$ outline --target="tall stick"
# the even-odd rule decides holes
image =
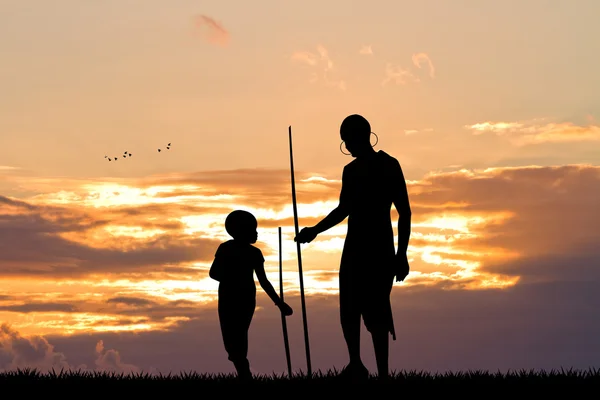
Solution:
[[[281,315],[284,341],[285,351],[287,364],[289,377],[292,378],[292,370],[290,354],[288,335],[286,320],[286,316],[285,316],[282,311]],[[280,295],[281,301],[284,301],[283,281],[283,277],[282,256],[282,228],[280,227],[278,228],[279,240],[279,273],[280,291]]]
[[[308,328],[304,291],[303,272],[302,268],[301,247],[300,242],[296,241],[299,275],[299,279],[302,311],[303,317],[304,336],[305,342],[307,373],[308,377],[311,378],[312,374]],[[293,158],[292,141],[292,133],[291,126],[289,126],[289,138],[290,158],[291,178],[292,194],[295,230],[296,237],[299,233],[298,216],[297,209],[295,183]]]

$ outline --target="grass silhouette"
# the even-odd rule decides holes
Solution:
[[[301,371],[290,378],[285,374],[255,375],[254,381],[248,384],[237,381],[235,374],[213,374],[192,372],[184,372],[177,374],[126,373],[70,370],[51,371],[46,373],[33,369],[18,369],[0,373],[0,386],[7,389],[10,384],[17,384],[21,389],[50,388],[71,388],[83,383],[87,391],[91,388],[109,389],[117,387],[121,389],[131,387],[140,395],[140,390],[155,390],[159,388],[202,390],[213,388],[223,394],[222,388],[243,386],[264,389],[304,388],[314,385],[335,388],[337,394],[343,391],[353,392],[356,383],[343,380],[336,369],[325,372],[317,371],[309,377]],[[523,370],[504,373],[481,370],[458,372],[434,373],[419,371],[393,371],[387,381],[383,382],[372,376],[360,385],[373,386],[385,386],[385,390],[400,390],[395,394],[400,397],[404,392],[416,390],[421,394],[433,390],[441,389],[447,394],[452,388],[462,393],[471,389],[481,391],[483,387],[490,389],[508,389],[516,394],[522,393],[522,389],[532,388],[539,395],[539,389],[549,389],[556,395],[559,389],[567,387],[572,396],[574,388],[600,387],[600,369],[592,369],[586,370]],[[480,392],[486,397],[498,392]]]

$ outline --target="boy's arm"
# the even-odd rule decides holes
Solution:
[[[264,268],[264,258],[261,262],[256,264],[255,271],[256,275],[261,286],[265,292],[277,306],[281,306],[282,302],[279,296],[270,282],[267,277]]]
[[[215,257],[210,269],[209,273],[209,277],[215,280],[220,282],[223,278],[224,272],[224,267],[225,263],[223,253],[220,245],[215,255]]]

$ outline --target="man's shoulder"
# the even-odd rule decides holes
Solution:
[[[343,171],[346,172],[346,171],[350,172],[356,168],[357,164],[357,160],[355,157],[355,159],[351,161],[347,164],[344,166]]]
[[[381,158],[389,162],[398,162],[398,160],[393,156],[382,150],[380,150],[379,153]]]

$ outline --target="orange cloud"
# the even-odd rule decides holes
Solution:
[[[372,45],[365,45],[364,46],[363,45],[359,51],[359,54],[364,55],[373,55]]]
[[[193,18],[194,26],[203,33],[204,37],[211,43],[220,46],[227,46],[230,40],[230,36],[229,32],[225,29],[221,23],[210,17],[205,15],[198,15]]]
[[[429,69],[429,74],[432,79],[436,78],[435,77],[435,68],[431,60],[427,54],[425,53],[415,53],[417,54],[413,54],[412,59],[414,65],[418,68],[422,68],[422,64],[426,63]]]
[[[0,318],[13,322],[20,329],[37,329],[45,332],[128,331],[149,331],[171,329],[203,314],[215,301],[217,285],[206,274],[218,244],[227,239],[223,225],[226,214],[239,207],[252,211],[259,219],[259,247],[264,251],[268,275],[277,283],[278,248],[277,227],[283,227],[284,284],[290,294],[299,291],[288,171],[261,170],[215,171],[116,181],[71,181],[61,185],[46,177],[43,188],[62,188],[23,199],[0,197],[0,275],[7,286],[0,293]],[[418,181],[407,182],[413,213],[413,226],[409,251],[412,273],[402,285],[466,289],[511,287],[522,279],[559,279],[561,268],[545,269],[529,260],[577,254],[589,261],[596,257],[590,242],[599,223],[594,210],[600,200],[600,173],[598,167],[584,166],[501,168],[476,171],[470,170],[431,174]],[[305,265],[305,290],[312,296],[337,293],[336,273],[346,228],[344,222],[302,248]],[[297,172],[300,227],[313,225],[338,203],[340,180],[328,178],[311,179],[312,174]],[[10,177],[22,186],[38,187],[36,177]],[[30,325],[27,315],[35,315],[37,325]],[[580,267],[588,275],[594,271]],[[394,222],[398,213],[391,211]]]
[[[339,79],[335,79],[330,76],[335,72],[333,60],[332,60],[327,49],[323,45],[318,45],[315,53],[307,51],[297,51],[293,53],[291,57],[292,61],[299,62],[307,65],[312,68],[317,68],[318,72],[314,72],[311,76],[310,82],[313,83],[321,81],[327,86],[335,87],[341,90],[346,90],[346,81]]]
[[[420,82],[420,79],[407,69],[397,66],[387,62],[385,70],[385,77],[381,84],[383,86],[384,86],[393,81],[395,83],[400,85],[404,85],[410,82]]]
[[[561,123],[546,123],[542,124],[536,121],[523,121],[521,122],[483,122],[465,126],[465,128],[472,130],[474,134],[493,133],[499,136],[506,137],[514,144],[518,146],[546,143],[558,143],[592,141],[600,141],[600,126],[591,123],[586,126],[579,126],[569,122]]]
[[[409,69],[387,62],[385,69],[385,77],[380,85],[384,86],[393,81],[398,85],[405,85],[410,82],[419,83],[422,81]],[[435,68],[429,57],[426,53],[417,53],[412,55],[412,59],[414,66],[420,69],[422,68],[422,64],[427,64],[429,68],[429,74],[432,79],[435,78]]]

